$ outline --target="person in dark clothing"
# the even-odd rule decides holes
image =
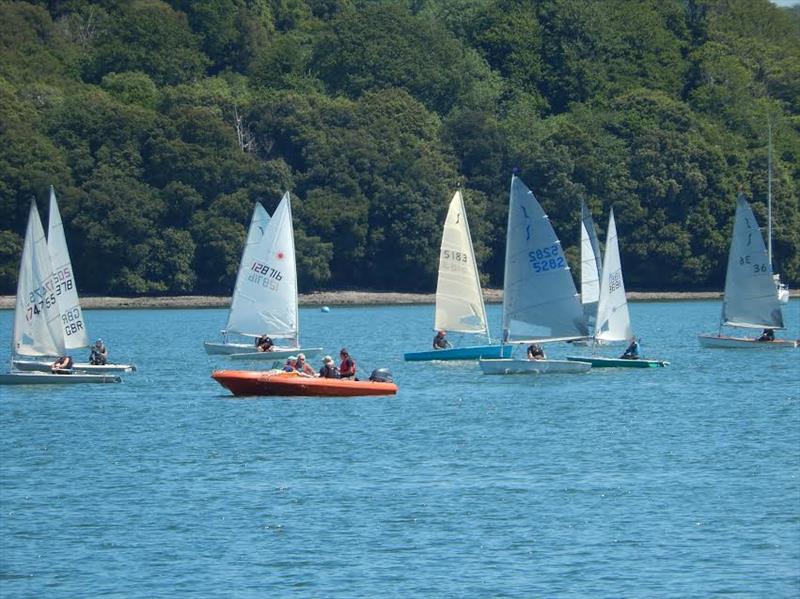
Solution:
[[[445,338],[446,334],[444,330],[439,330],[433,339],[433,349],[439,350],[440,349],[447,349],[452,347],[449,341]]]
[[[319,372],[319,376],[323,378],[329,378],[336,379],[340,378],[339,369],[335,365],[331,356],[325,356],[323,361],[323,365]]]
[[[542,360],[546,359],[545,353],[541,345],[533,344],[528,347],[527,352],[527,356],[529,360]]]
[[[60,374],[69,374],[71,371],[73,364],[73,360],[71,356],[65,355],[60,357],[52,364],[51,369],[53,373]],[[64,372],[69,370],[70,372]]]
[[[763,330],[763,334],[756,340],[770,342],[775,340],[775,336],[774,329],[768,328]]]
[[[621,357],[623,359],[640,359],[640,348],[638,340],[633,337],[630,344]]]
[[[273,342],[270,337],[266,335],[263,335],[258,338],[256,342],[257,348],[259,352],[267,352],[274,351],[274,346]]]

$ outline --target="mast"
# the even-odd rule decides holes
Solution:
[[[771,167],[772,159],[772,146],[771,125],[771,121],[768,117],[768,245],[768,258],[771,269],[773,268],[772,249],[772,193],[771,195],[772,179]]]

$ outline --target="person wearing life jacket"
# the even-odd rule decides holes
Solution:
[[[296,356],[289,356],[285,364],[281,369],[285,372],[297,372],[296,366],[297,358]]]
[[[356,379],[356,364],[350,355],[346,348],[342,348],[340,352],[341,363],[339,369],[341,379]]]
[[[93,365],[106,365],[108,353],[106,346],[104,344],[102,339],[97,339],[94,345],[92,346],[89,361],[89,363]]]
[[[265,334],[259,337],[256,342],[257,350],[260,352],[267,352],[274,351],[274,346],[273,342],[269,336]]]
[[[323,365],[319,372],[319,376],[323,378],[329,378],[336,379],[340,378],[339,369],[335,365],[331,356],[326,355],[323,360]]]
[[[52,365],[51,368],[51,372],[58,374],[71,374],[71,370],[73,365],[73,360],[71,356],[67,355],[60,356]]]
[[[631,340],[630,344],[623,354],[620,358],[625,359],[640,359],[640,348],[638,340],[634,336]]]
[[[443,330],[439,330],[433,339],[433,349],[437,350],[442,349],[447,349],[452,347],[449,341],[445,338],[446,332]]]
[[[527,356],[528,360],[542,360],[546,359],[545,353],[541,345],[537,344],[533,344],[528,347],[527,352]]]

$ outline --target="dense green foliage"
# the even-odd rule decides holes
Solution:
[[[462,184],[485,283],[501,287],[508,183],[514,166],[542,202],[576,267],[580,201],[592,207],[602,235],[610,206],[615,208],[629,289],[718,289],[722,284],[737,189],[751,199],[762,226],[766,224],[768,122],[772,123],[775,267],[796,287],[800,278],[800,11],[775,7],[766,0],[340,0],[34,0],[0,3],[0,292],[13,293],[29,202],[33,196],[45,212],[49,184],[56,189],[81,290],[113,294],[230,293],[254,201],[273,211],[285,190],[292,191],[301,288],[346,287],[405,290],[433,290],[442,220],[455,187]]]

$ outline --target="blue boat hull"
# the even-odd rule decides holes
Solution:
[[[476,346],[460,347],[447,349],[418,352],[404,353],[404,361],[465,360],[476,360],[482,358],[510,358],[514,346],[510,345],[480,345]]]

